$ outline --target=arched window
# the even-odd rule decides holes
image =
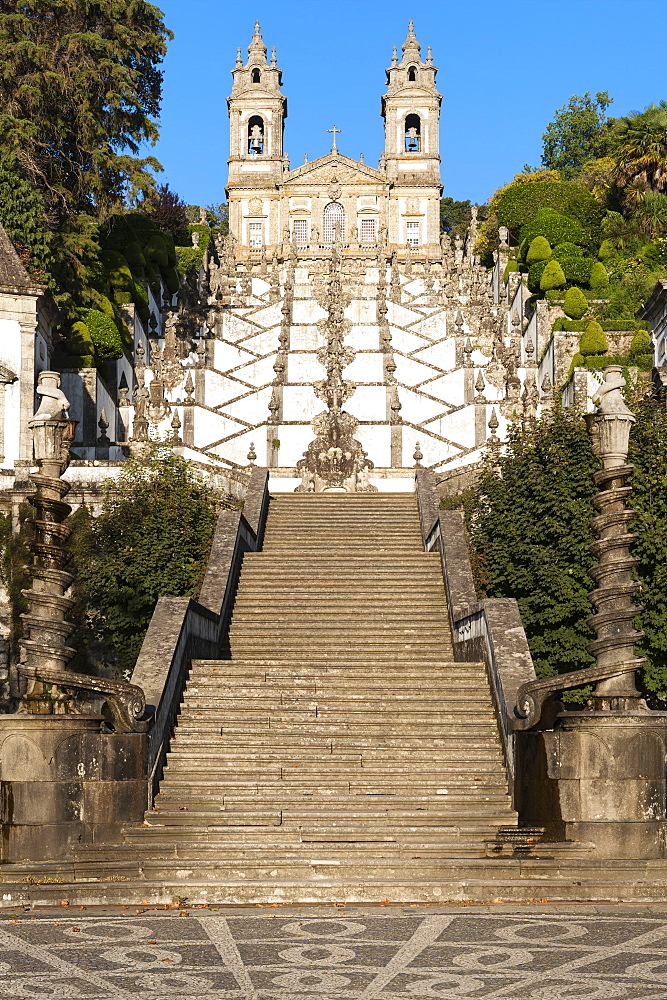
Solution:
[[[408,114],[405,120],[405,152],[412,153],[417,153],[421,151],[421,123],[418,114]]]
[[[325,206],[323,216],[323,243],[328,244],[334,243],[334,239],[343,240],[345,231],[345,215],[343,207],[339,202],[330,202]]]
[[[251,75],[251,80],[253,84],[259,84],[261,81],[261,76],[259,68],[253,68]]]
[[[416,68],[411,66],[408,70],[408,82],[416,82],[417,77]]]
[[[264,120],[259,116],[256,115],[251,117],[248,123],[248,153],[257,155],[264,153]]]

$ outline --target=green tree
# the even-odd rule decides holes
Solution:
[[[667,101],[662,100],[659,105],[651,104],[641,112],[632,112],[628,115],[616,120],[611,134],[612,148],[616,169],[616,182],[624,187],[634,181],[638,181],[654,191],[667,191]]]
[[[450,197],[440,198],[440,228],[441,232],[451,233],[455,232],[462,235],[466,230],[471,220],[471,204],[470,200],[462,201],[456,201]]]
[[[137,156],[143,143],[155,143],[163,75],[159,67],[172,33],[164,26],[161,10],[143,0],[24,0],[20,3],[3,0],[0,4],[0,145],[17,170],[41,195],[46,227],[53,231],[54,273],[61,292],[83,286],[96,259],[95,228],[98,220],[128,200],[150,196],[155,185],[152,171],[161,167],[154,158]],[[69,307],[71,299],[65,294],[60,304]]]
[[[76,547],[77,579],[77,600],[88,608],[90,636],[116,652],[120,669],[127,674],[133,668],[158,596],[196,596],[203,577],[218,509],[224,502],[187,461],[174,455],[168,446],[155,444],[140,458],[129,458],[117,480],[109,482],[100,514],[88,524],[79,525],[85,541]]]
[[[583,419],[572,411],[557,411],[552,418],[538,421],[534,430],[526,434],[517,428],[511,431],[506,450],[487,461],[471,504],[469,526],[478,564],[478,586],[486,596],[517,598],[538,676],[549,676],[590,665],[593,661],[584,647],[595,637],[585,621],[594,612],[586,596],[594,588],[587,571],[594,561],[587,550],[594,537],[589,523],[593,513],[591,498],[597,490],[591,477],[598,465],[590,447]]]
[[[613,100],[606,91],[597,93],[592,97],[589,91],[582,95],[572,95],[566,105],[559,109],[543,134],[543,150],[541,160],[544,168],[558,170],[566,180],[580,172],[586,162],[604,157],[606,153],[609,129],[609,122],[605,112]]]
[[[482,596],[517,598],[538,676],[551,676],[593,664],[585,646],[594,636],[586,621],[595,612],[587,597],[595,586],[587,571],[595,562],[588,549],[593,537],[591,522],[596,513],[591,501],[597,490],[591,477],[600,462],[593,456],[583,420],[577,412],[559,410],[550,418],[543,418],[527,433],[516,426],[503,453],[487,459],[478,486],[464,501],[469,528],[477,587]],[[653,707],[664,707],[667,700],[667,412],[663,403],[650,395],[632,404],[637,418],[630,436],[629,460],[635,467],[629,504],[636,512],[628,528],[638,536],[630,551],[639,559],[635,574],[641,585],[635,601],[643,606],[635,624],[646,633],[637,650],[648,659],[638,678],[643,692]]]
[[[51,247],[51,233],[45,225],[43,200],[38,191],[17,171],[15,160],[10,156],[0,154],[0,220],[29,274],[39,282],[48,283],[53,262]]]

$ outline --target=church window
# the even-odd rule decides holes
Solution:
[[[406,222],[406,246],[418,246],[420,241],[419,236],[419,222]]]
[[[253,84],[257,84],[261,82],[261,76],[259,68],[253,68],[251,75],[251,80]]]
[[[405,120],[405,152],[410,153],[417,153],[421,151],[421,123],[418,114],[409,114]]]
[[[292,238],[298,246],[306,246],[308,243],[308,219],[294,219],[292,223]]]
[[[417,76],[415,67],[410,67],[408,70],[408,82],[416,82]]]
[[[259,116],[255,115],[250,118],[248,125],[248,153],[252,155],[260,155],[264,153],[264,120]]]
[[[343,207],[339,202],[330,202],[325,207],[323,217],[323,242],[329,244],[333,243],[335,239],[342,240],[345,232],[345,215]]]
[[[376,220],[372,218],[362,218],[360,228],[360,242],[363,244],[374,244],[376,241]]]
[[[249,247],[252,249],[260,249],[263,245],[263,223],[251,222],[248,224],[249,232]]]

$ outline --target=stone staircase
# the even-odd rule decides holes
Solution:
[[[194,662],[154,810],[146,813],[144,826],[126,830],[127,851],[150,859],[170,848],[183,858],[207,855],[309,858],[316,851],[318,861],[364,858],[363,866],[422,852],[435,856],[484,857],[486,841],[501,827],[515,824],[498,734],[483,664],[454,662],[439,557],[423,551],[415,494],[295,495],[272,498],[263,552],[245,555],[230,633],[231,660]]]
[[[123,843],[78,848],[72,861],[1,866],[2,906],[54,904],[243,904],[375,902],[664,900],[667,896],[667,868],[663,861],[598,861],[589,844],[547,844],[536,830],[518,830],[508,796],[505,770],[486,675],[481,663],[454,663],[439,558],[423,551],[414,494],[344,495],[280,495],[272,499],[263,552],[245,555],[231,629],[231,660],[194,662],[155,806],[142,823],[126,827]]]

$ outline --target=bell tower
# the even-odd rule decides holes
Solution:
[[[385,146],[382,160],[390,186],[389,223],[389,242],[401,245],[436,244],[439,240],[439,200],[441,195],[439,141],[439,116],[442,97],[437,90],[435,79],[437,72],[429,45],[425,63],[421,58],[421,47],[414,32],[414,24],[410,20],[400,63],[394,46],[391,66],[386,70],[387,90],[382,97],[381,113],[385,123]]]
[[[279,203],[277,186],[282,183],[286,163],[283,150],[284,121],[287,116],[287,102],[281,91],[282,74],[278,66],[274,47],[269,63],[266,58],[267,50],[260,32],[260,24],[256,22],[245,65],[239,47],[234,69],[232,92],[228,100],[230,123],[230,150],[227,192],[229,203],[230,231],[240,244],[256,249],[279,240]]]

